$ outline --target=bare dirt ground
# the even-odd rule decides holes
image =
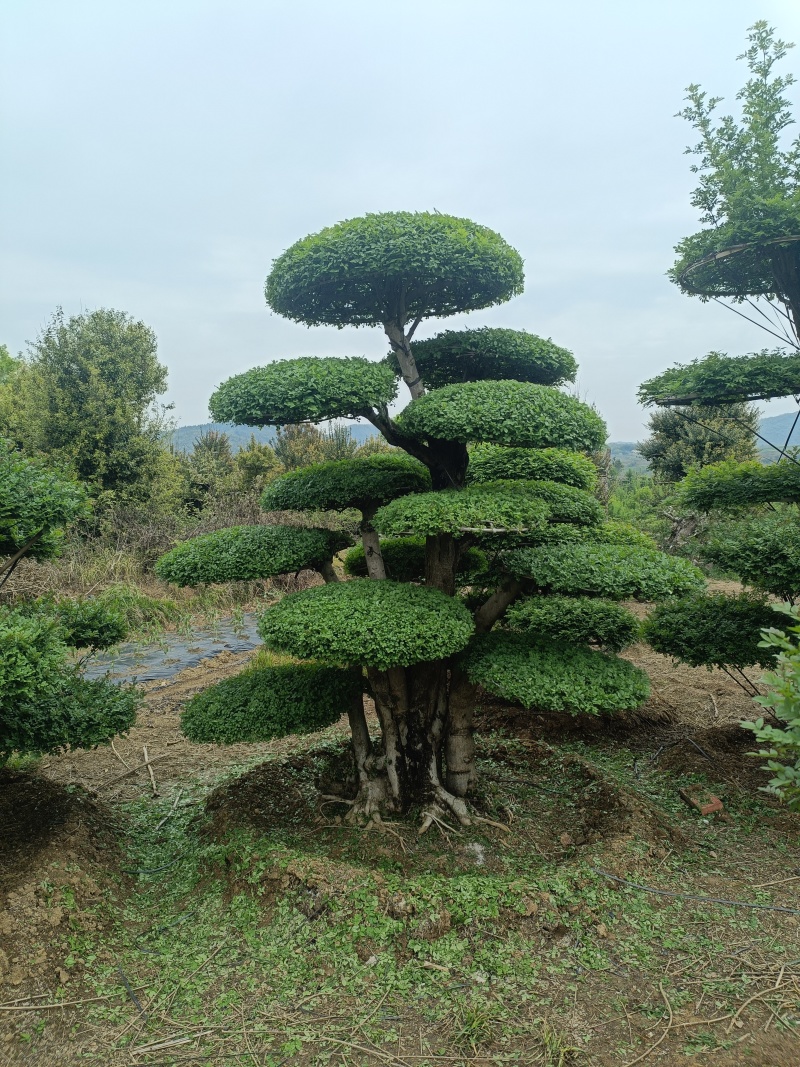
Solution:
[[[379,835],[345,829],[335,807],[321,805],[314,781],[326,756],[347,734],[345,721],[311,738],[288,738],[262,745],[192,745],[179,732],[180,707],[192,694],[241,669],[251,654],[219,656],[147,688],[145,707],[130,734],[107,746],[44,760],[33,773],[0,772],[0,1064],[238,1064],[424,1064],[675,1065],[682,1067],[799,1067],[800,975],[800,820],[757,792],[765,779],[738,722],[755,714],[750,698],[724,673],[679,667],[639,645],[628,656],[650,674],[654,690],[646,706],[613,722],[539,715],[487,700],[479,712],[485,782],[475,804],[487,836],[476,842],[446,835],[418,838],[412,827],[396,826]],[[363,922],[355,904],[366,875],[375,882],[379,914],[395,922],[393,968],[416,962],[451,992],[453,1010],[438,1015],[413,988],[389,987],[366,1022],[364,1004],[297,989],[294,1000],[276,998],[270,1011],[287,1034],[312,1033],[278,1045],[236,1044],[220,1023],[220,1044],[167,1011],[149,1035],[142,1017],[155,998],[150,972],[141,971],[142,989],[128,962],[113,993],[98,992],[92,968],[117,966],[132,885],[140,875],[121,846],[128,805],[172,802],[205,813],[201,837],[222,846],[238,834],[263,836],[305,859],[263,861],[258,848],[243,867],[224,861],[205,875],[227,883],[226,901],[253,897],[266,938],[291,902],[310,927],[342,911],[345,931]],[[504,902],[477,932],[467,924],[454,956],[444,954],[459,924],[452,903],[430,911],[406,902],[396,885],[437,874],[455,888],[459,876],[474,875],[515,884],[519,873],[520,907]],[[693,916],[698,939],[671,942],[652,896],[634,908],[625,886],[588,873],[598,869],[635,884],[658,885],[671,870],[671,889],[789,909]],[[610,964],[545,968],[537,988],[543,999],[504,993],[494,979],[476,978],[493,937],[499,953],[539,954],[543,961],[596,946]],[[726,803],[722,818],[700,820],[677,796],[681,782],[708,780]],[[355,937],[353,963],[368,985],[385,949],[377,932]],[[325,983],[339,960],[322,936],[304,947]],[[370,1027],[384,1017],[400,1036],[387,1045]],[[242,992],[241,1019],[268,995]],[[532,885],[547,874],[562,887],[534,894]],[[106,998],[119,1014],[85,1020]],[[641,943],[657,944],[661,962],[645,962]],[[239,766],[245,771],[208,792],[219,777]],[[139,1053],[122,1042],[137,1034]],[[708,983],[719,983],[719,998],[707,993]],[[315,1014],[302,1004],[317,995]]]

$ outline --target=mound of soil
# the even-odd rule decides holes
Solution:
[[[39,775],[0,770],[0,987],[15,998],[44,992],[81,975],[82,963],[70,957],[69,935],[76,922],[84,929],[99,929],[104,922],[103,905],[109,891],[122,880],[114,831],[117,823],[111,811],[80,787],[65,787]]]

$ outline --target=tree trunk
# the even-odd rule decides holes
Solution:
[[[439,589],[449,596],[455,596],[455,576],[459,549],[455,540],[449,533],[426,537],[425,568],[425,584],[429,587]]]
[[[386,579],[385,566],[381,551],[379,536],[372,523],[376,508],[362,511],[362,518],[360,529],[368,574],[371,579],[377,580]]]
[[[473,725],[473,718],[477,688],[457,666],[451,669],[448,708],[447,731],[445,746],[446,772],[446,785],[448,790],[457,797],[464,797],[476,783],[477,775],[475,763],[475,751]]]

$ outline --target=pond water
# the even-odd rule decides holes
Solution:
[[[259,647],[262,643],[257,631],[257,615],[245,614],[237,619],[224,619],[212,625],[200,628],[187,635],[170,632],[163,634],[157,645],[137,642],[122,643],[110,651],[94,655],[86,663],[84,673],[86,678],[96,678],[107,675],[114,682],[130,681],[143,682],[166,679],[185,669],[222,652],[242,653]]]

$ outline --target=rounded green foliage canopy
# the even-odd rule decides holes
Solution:
[[[703,589],[705,582],[702,573],[687,560],[634,546],[606,544],[574,543],[543,545],[504,553],[502,562],[515,577],[533,582],[539,589],[572,595],[587,595],[604,597],[613,600],[637,599],[646,601],[657,600]]]
[[[481,443],[470,450],[466,479],[467,484],[480,483],[511,479],[516,480],[527,479],[552,481],[591,491],[595,489],[597,482],[597,469],[588,456],[558,448],[546,448],[542,449],[506,447]]]
[[[553,386],[574,381],[578,366],[570,351],[526,331],[485,327],[476,330],[445,331],[430,339],[414,342],[413,353],[418,371],[426,387],[435,389],[452,384],[488,379],[515,380]],[[393,352],[387,359],[397,374],[401,372]]]
[[[461,658],[469,678],[494,695],[543,711],[594,714],[636,709],[649,698],[650,688],[648,676],[628,661],[596,651],[533,641],[525,635],[499,631],[479,636]]]
[[[704,559],[737,576],[747,584],[790,601],[796,600],[800,594],[800,529],[795,512],[779,511],[740,521],[714,524],[701,551]]]
[[[657,606],[644,624],[644,637],[655,650],[691,666],[746,667],[757,665],[767,667],[774,662],[775,651],[760,647],[762,629],[786,627],[787,615],[773,608],[761,597],[745,594],[733,596],[715,594],[693,596],[667,601]]]
[[[515,381],[481,381],[448,386],[425,395],[414,401],[402,412],[397,421],[402,431],[413,436],[462,442],[486,442],[503,445],[532,448],[560,447],[578,451],[595,451],[604,445],[607,433],[605,423],[591,407],[550,387]]]
[[[309,325],[379,325],[390,321],[403,323],[421,317],[446,316],[503,302],[522,292],[524,279],[521,256],[496,233],[469,220],[436,213],[393,212],[346,220],[298,241],[274,261],[266,286],[267,304],[278,314]]]
[[[215,743],[222,744],[263,742],[292,733],[304,733],[322,729],[338,721],[362,690],[361,675],[353,671],[308,663],[254,666],[195,695],[186,705],[181,716],[181,730],[193,743]]]
[[[214,420],[260,427],[270,425],[280,426],[342,418],[358,418],[370,410],[387,406],[395,397],[398,383],[394,373],[385,363],[372,362],[362,357],[302,357],[294,359],[277,361],[264,367],[257,367],[228,379],[210,397],[209,408]]]
[[[800,464],[789,461],[765,466],[755,461],[740,463],[728,460],[691,471],[680,485],[681,500],[688,508],[703,511],[715,509],[737,510],[769,502],[800,503]]]
[[[528,532],[542,528],[552,514],[551,507],[544,497],[530,492],[531,483],[517,482],[499,482],[458,490],[444,490],[420,494],[412,494],[394,501],[379,509],[374,518],[375,528],[383,535],[419,534],[426,536],[450,534],[457,538],[467,533],[515,530]]]
[[[382,670],[445,658],[463,649],[473,632],[473,621],[467,609],[458,601],[437,590],[385,580],[375,581],[357,579],[313,588],[286,597],[260,617],[259,629],[267,647],[305,659],[313,659],[336,664],[362,664]]]
[[[425,538],[420,537],[384,538],[380,544],[381,553],[388,578],[401,582],[421,582],[425,580],[426,564],[426,545]],[[472,547],[460,553],[456,575],[463,577],[485,570],[487,566],[487,557],[479,549]],[[344,559],[345,572],[354,577],[368,577],[368,569],[363,545],[357,545],[348,551]]]
[[[529,597],[518,601],[509,608],[505,618],[506,625],[512,630],[527,633],[532,637],[575,645],[595,644],[615,653],[636,641],[640,635],[640,623],[631,611],[617,603],[585,597],[570,597],[559,595]]]
[[[334,553],[350,543],[349,539],[327,530],[282,526],[235,526],[197,537],[177,545],[155,564],[156,575],[164,581],[183,586],[222,582],[256,580],[309,568],[317,568],[331,559]]]
[[[708,406],[788,396],[800,393],[800,353],[786,354],[781,348],[740,356],[730,357],[723,353],[713,352],[686,365],[678,365],[643,383],[638,390],[641,404],[668,406],[697,404]]]
[[[428,469],[418,461],[401,454],[377,454],[361,458],[347,459],[315,464],[292,471],[278,478],[268,485],[261,498],[261,506],[266,510],[339,510],[351,508],[368,509],[413,492],[424,492],[430,488],[431,481]]]

